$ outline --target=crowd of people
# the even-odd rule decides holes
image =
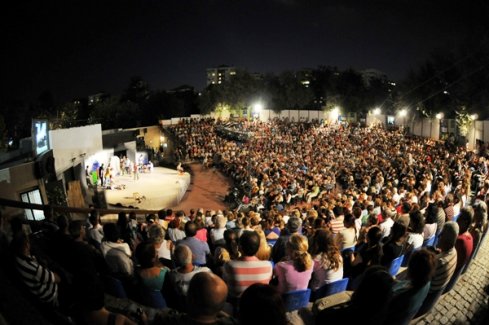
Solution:
[[[339,321],[361,321],[368,324],[406,324],[414,317],[428,311],[466,268],[475,253],[487,226],[487,185],[474,187],[472,174],[488,175],[485,156],[460,148],[455,152],[450,151],[441,143],[426,139],[408,137],[397,131],[336,125],[324,125],[317,121],[296,123],[280,119],[269,122],[242,122],[242,131],[253,135],[245,141],[236,141],[215,133],[221,122],[205,119],[184,121],[170,129],[182,144],[180,151],[190,160],[211,160],[213,165],[231,177],[241,189],[245,200],[256,203],[250,211],[216,211],[201,209],[182,211],[162,210],[139,221],[134,214],[120,213],[117,223],[101,223],[96,211],[90,214],[87,224],[59,216],[55,222],[44,221],[42,239],[25,235],[15,218],[11,223],[10,251],[20,280],[40,305],[68,312],[78,323],[105,324],[109,321],[131,324],[136,319],[108,312],[102,300],[104,279],[115,278],[122,282],[129,298],[139,302],[145,301],[141,288],[161,292],[168,306],[149,321],[144,314],[136,321],[160,324],[247,324],[258,323],[283,324],[291,321],[285,309],[283,294],[309,288],[314,292],[326,285],[347,277],[353,294],[350,302],[319,311],[308,320],[320,324]],[[407,275],[394,278],[388,271],[393,261],[402,256],[405,260]]]

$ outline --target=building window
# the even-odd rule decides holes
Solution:
[[[39,204],[43,204],[41,196],[39,189],[35,189],[27,192],[21,193],[21,201],[26,203]],[[41,210],[28,209],[24,209],[26,218],[28,220],[43,220],[45,219],[44,212]]]

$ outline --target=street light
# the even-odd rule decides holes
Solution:
[[[381,113],[381,109],[377,107],[377,109],[376,107],[373,111],[373,115],[380,115]]]
[[[261,102],[257,102],[252,105],[253,114],[253,118],[257,119],[258,118],[259,118],[260,113],[263,109],[263,104]]]
[[[340,114],[340,108],[337,106],[336,106],[329,112],[330,119],[332,122],[337,121]]]
[[[407,109],[403,109],[399,111],[399,116],[402,117],[406,117],[407,115]]]
[[[440,112],[441,113],[438,113],[434,116],[439,120],[443,119],[444,115],[444,114]]]
[[[477,121],[478,115],[479,114],[473,114],[470,116],[471,120],[475,121],[476,119]]]

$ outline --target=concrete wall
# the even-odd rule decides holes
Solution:
[[[65,129],[52,130],[49,135],[51,148],[53,148],[53,154],[55,159],[56,173],[58,174],[78,163],[102,150],[102,135],[101,124],[94,124],[94,125]]]
[[[39,189],[42,197],[43,203],[48,203],[45,195],[44,184],[35,177],[34,170],[35,162],[27,162],[29,163],[20,164],[6,169],[0,170],[0,197],[6,199],[18,201],[21,201],[20,194],[37,188]],[[6,206],[2,213],[8,218],[18,215],[23,215],[24,213],[23,209],[7,207]]]

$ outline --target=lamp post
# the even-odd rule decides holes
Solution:
[[[260,114],[263,109],[263,104],[261,102],[257,102],[253,104],[252,109],[252,120],[259,119]]]

